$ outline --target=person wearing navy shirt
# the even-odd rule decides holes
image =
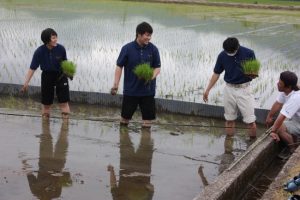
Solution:
[[[42,71],[41,78],[41,92],[42,114],[43,118],[49,118],[50,114],[51,105],[53,104],[54,96],[54,91],[56,94],[62,114],[63,119],[67,118],[70,112],[69,103],[69,86],[68,79],[62,73],[60,63],[65,60],[67,60],[66,50],[63,46],[57,43],[57,34],[52,28],[48,28],[43,30],[41,34],[41,39],[44,44],[37,48],[33,56],[31,64],[26,76],[24,84],[22,88],[22,92],[27,91],[29,83],[34,73],[39,66]]]
[[[225,71],[224,79],[226,83],[224,90],[224,115],[226,122],[226,129],[227,135],[233,135],[234,133],[235,121],[238,115],[238,109],[241,113],[244,121],[247,125],[249,129],[249,134],[250,138],[256,138],[256,122],[255,124],[256,117],[254,111],[254,98],[251,90],[250,83],[252,79],[244,74],[241,63],[247,60],[255,59],[255,55],[253,50],[247,48],[240,45],[238,39],[233,37],[228,37],[223,43],[223,50],[218,56],[214,70],[214,72],[204,93],[203,98],[204,102],[208,102],[209,93],[211,89],[219,79],[221,73]]]
[[[114,82],[111,90],[111,94],[115,95],[118,89],[119,84],[123,69],[124,67],[124,75],[123,96],[121,116],[121,125],[128,125],[129,121],[132,117],[138,106],[139,106],[141,110],[143,123],[142,127],[151,127],[151,122],[156,118],[155,103],[155,98],[154,100],[156,85],[156,78],[160,72],[160,65],[161,67],[159,51],[156,46],[150,42],[151,37],[153,32],[151,25],[146,22],[141,22],[136,28],[136,39],[133,41],[123,46],[117,60],[117,66],[115,70]],[[144,63],[148,63],[154,70],[152,79],[149,83],[145,83],[145,81],[139,79],[133,72],[136,66]]]

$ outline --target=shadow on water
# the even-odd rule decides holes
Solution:
[[[120,162],[119,177],[119,181],[117,181],[113,165],[108,165],[108,170],[110,173],[110,179],[111,193],[114,200],[137,200],[141,199],[146,200],[152,200],[154,191],[154,187],[151,181],[151,169],[153,152],[154,150],[153,145],[153,141],[151,138],[151,133],[150,129],[141,129],[140,143],[136,152],[129,136],[129,129],[126,127],[120,127]]]
[[[50,124],[49,120],[42,120],[42,133],[40,137],[39,159],[38,164],[39,169],[35,172],[31,172],[27,174],[27,177],[30,189],[33,195],[42,200],[46,200],[60,197],[62,192],[62,188],[72,185],[72,180],[69,172],[64,170],[65,165],[66,161],[66,157],[68,148],[68,121],[62,121],[60,133],[55,146],[53,146],[53,140],[50,129]]]

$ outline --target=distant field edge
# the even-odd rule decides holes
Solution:
[[[238,2],[213,2],[202,0],[145,0],[143,2],[165,3],[184,4],[204,5],[209,6],[230,7],[240,8],[259,9],[281,10],[298,11],[300,11],[300,1],[296,0],[292,1],[285,1],[290,5],[286,5],[272,4],[272,1],[266,1],[262,4],[261,4],[254,0],[253,3],[249,3],[252,1],[243,1],[246,3]],[[290,4],[294,2],[299,2],[299,5],[292,5]],[[125,1],[133,1],[140,2],[139,0],[122,0]]]

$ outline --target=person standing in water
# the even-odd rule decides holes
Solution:
[[[37,48],[33,56],[31,64],[26,76],[24,84],[21,91],[24,92],[28,90],[29,83],[34,73],[39,66],[42,71],[41,78],[41,92],[42,114],[43,118],[49,118],[50,114],[51,106],[53,104],[54,96],[54,91],[56,94],[62,114],[62,118],[68,118],[70,112],[69,103],[68,103],[70,99],[69,94],[69,87],[68,78],[62,75],[61,64],[62,61],[67,60],[66,50],[62,45],[57,43],[58,39],[57,34],[52,28],[48,28],[43,30],[41,34],[41,39],[44,44]]]
[[[118,89],[120,80],[122,73],[124,67],[124,79],[123,98],[121,116],[121,125],[128,125],[128,124],[137,108],[139,106],[141,110],[143,123],[142,126],[145,127],[151,127],[151,122],[156,118],[155,101],[156,78],[160,72],[160,65],[161,67],[159,51],[156,46],[150,42],[153,31],[151,25],[146,22],[141,22],[136,28],[136,36],[135,40],[129,43],[122,47],[121,51],[117,60],[117,66],[115,70],[114,82],[111,90],[111,94],[115,95]],[[146,63],[150,65],[150,67],[154,69],[152,79],[149,83],[145,84],[145,81],[141,80],[135,75],[133,71],[137,65]]]
[[[249,129],[249,134],[250,138],[256,138],[256,117],[254,111],[254,98],[251,90],[250,83],[252,80],[252,78],[246,76],[243,71],[241,63],[247,60],[255,59],[255,55],[253,50],[247,48],[240,45],[238,39],[234,37],[228,37],[223,43],[223,51],[219,54],[214,68],[214,72],[206,89],[203,95],[204,102],[208,102],[209,93],[211,89],[219,79],[221,73],[225,70],[224,80],[226,83],[224,90],[224,108],[225,112],[224,116],[226,120],[226,131],[229,136],[234,135],[235,121],[238,117],[238,110],[242,113],[244,123],[246,123]]]

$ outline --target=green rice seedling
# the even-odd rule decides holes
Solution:
[[[145,80],[145,82],[147,82],[151,80],[153,76],[153,70],[154,72],[153,67],[152,69],[148,63],[143,63],[138,65],[137,65],[133,71],[136,76],[140,79]]]
[[[64,74],[68,77],[73,78],[76,72],[76,64],[75,64],[71,61],[66,60],[61,62],[61,67]]]
[[[242,63],[242,67],[245,75],[246,74],[248,76],[254,77],[258,77],[258,75],[260,68],[261,64],[260,63],[257,59],[249,59],[251,60],[247,60]]]

